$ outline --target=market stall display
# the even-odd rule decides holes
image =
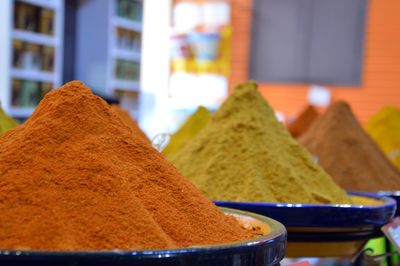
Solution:
[[[374,141],[368,135],[363,129],[353,114],[349,105],[344,102],[340,101],[332,104],[324,114],[312,125],[308,131],[299,138],[299,142],[309,149],[311,153],[317,156],[318,162],[334,179],[342,188],[350,190],[368,191],[389,190],[396,190],[400,188],[400,174],[393,164],[389,160]]]

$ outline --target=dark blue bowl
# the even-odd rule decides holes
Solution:
[[[400,214],[400,207],[399,209],[400,203],[400,191],[380,191],[374,192],[356,191],[351,191],[350,193],[354,195],[365,196],[373,197],[377,198],[388,197],[392,198],[396,201],[397,205],[396,213],[395,216],[399,216]]]
[[[396,202],[392,198],[367,195],[365,196],[381,200],[383,205],[373,206],[338,204],[299,204],[277,203],[253,202],[242,202],[214,201],[217,206],[232,208],[256,213],[270,217],[282,223],[287,227],[312,227],[345,228],[377,228],[385,224],[394,216],[396,209]]]
[[[240,218],[247,222],[263,225],[270,228],[270,232],[262,236],[249,241],[238,242],[230,244],[192,247],[182,249],[162,250],[131,251],[61,252],[55,252],[3,250],[0,251],[0,265],[8,265],[15,266],[19,265],[48,266],[52,265],[63,266],[111,266],[130,266],[134,265],[143,266],[147,265],[162,266],[176,265],[183,266],[196,265],[200,266],[216,265],[231,266],[236,265],[241,266],[278,265],[284,256],[285,252],[287,234],[283,225],[276,221],[259,215],[233,210],[222,208],[225,213]]]

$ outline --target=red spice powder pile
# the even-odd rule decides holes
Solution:
[[[119,106],[117,105],[112,105],[112,110],[117,113],[118,117],[119,116],[123,123],[125,123],[132,131],[132,133],[139,137],[148,142],[150,142],[150,141],[145,134],[139,127],[137,123],[130,115],[130,114]]]
[[[289,124],[288,129],[292,136],[296,138],[300,136],[305,132],[306,132],[313,122],[318,118],[319,114],[315,107],[311,105],[308,105],[300,114],[296,119],[296,120]]]
[[[398,190],[400,187],[400,174],[377,145],[367,134],[358,122],[347,103],[340,101],[331,105],[326,112],[313,123],[307,132],[299,138],[299,142],[305,146],[310,152],[318,157],[318,162],[333,178],[342,188],[350,190],[375,191],[382,190]]]
[[[108,104],[95,95],[81,82],[73,81],[54,91],[48,93],[32,116],[21,126],[0,136],[0,249],[67,250],[156,249],[231,242],[251,237],[249,232],[242,228],[234,218],[226,216],[221,212],[171,165],[165,158],[148,143],[133,135],[130,129],[119,120]]]

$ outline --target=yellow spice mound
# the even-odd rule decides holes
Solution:
[[[388,106],[383,108],[377,113],[370,118],[365,127],[367,132],[376,142],[389,158],[396,166],[400,171],[400,109],[393,107]]]
[[[11,117],[7,115],[1,107],[0,108],[0,134],[4,133],[10,129],[14,128],[14,127],[18,126],[18,122]]]
[[[162,152],[167,156],[169,156],[175,153],[183,147],[186,143],[192,139],[208,124],[211,119],[212,115],[210,111],[208,111],[205,107],[201,106],[185,121],[185,122],[180,128],[177,132],[171,135],[170,141],[167,145]]]
[[[217,112],[203,131],[174,155],[171,159],[178,169],[209,197],[216,200],[265,202],[314,203],[352,203],[351,199],[332,180],[313,160],[310,154],[294,140],[282,124],[278,122],[272,109],[258,92],[256,83],[249,82],[239,85]]]

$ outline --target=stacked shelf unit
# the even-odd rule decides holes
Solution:
[[[53,88],[61,85],[62,77],[63,35],[64,0],[2,0],[0,3],[0,17],[3,19],[0,25],[0,97],[1,105],[7,113],[15,117],[23,119],[29,117],[43,96]]]
[[[80,0],[77,10],[77,47],[75,74],[76,78],[83,81],[94,90],[97,94],[105,96],[115,96],[119,97],[131,114],[137,117],[140,86],[141,44],[142,34],[142,20],[143,4],[141,0],[84,1]]]

